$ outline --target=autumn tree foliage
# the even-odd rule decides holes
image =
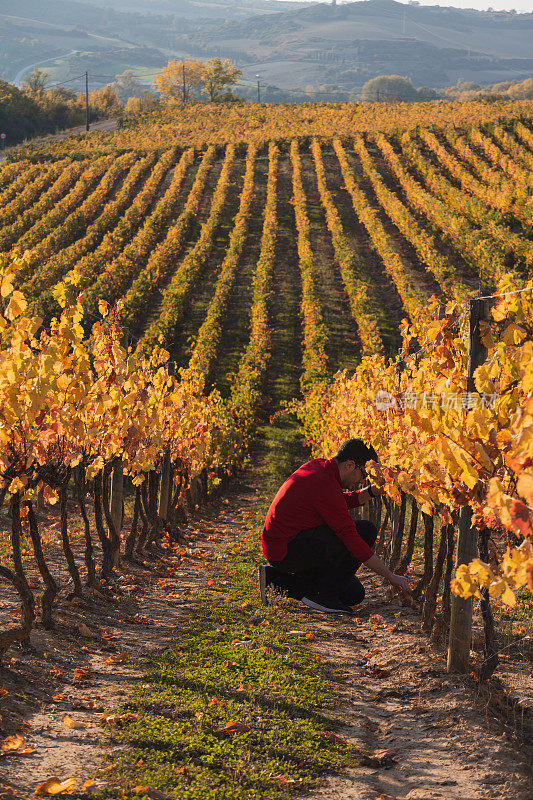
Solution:
[[[204,62],[199,60],[185,59],[181,61],[171,60],[160,74],[156,76],[153,84],[157,91],[163,95],[167,102],[184,104],[188,102],[195,96],[195,92],[201,91],[209,96],[210,103],[223,99],[223,92],[235,84],[242,73],[229,59],[223,59],[216,57]]]

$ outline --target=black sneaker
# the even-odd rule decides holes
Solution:
[[[316,594],[306,596],[302,597],[301,602],[307,606],[317,611],[333,614],[337,613],[344,614],[353,615],[353,611],[351,607],[345,604],[336,597]]]
[[[264,606],[268,606],[268,602],[266,590],[267,588],[266,565],[262,565],[258,567],[258,576],[261,601]]]

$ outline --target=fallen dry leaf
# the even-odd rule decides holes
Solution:
[[[68,715],[66,715],[63,720],[65,727],[72,729],[83,729],[87,727],[86,724],[73,719]]]
[[[0,800],[4,800],[4,798],[8,798],[16,796],[16,792],[15,791],[12,787],[8,786],[0,786]]]
[[[75,788],[76,780],[72,778],[61,782],[57,777],[51,777],[46,781],[38,785],[36,789],[33,793],[34,795],[47,797],[65,793],[70,793]]]
[[[228,734],[245,733],[250,731],[251,727],[245,724],[233,721],[230,721],[224,726],[216,730],[219,733]]]
[[[126,652],[122,652],[117,655],[109,657],[105,661],[105,663],[110,664],[118,664],[125,663],[129,658],[129,654]]]
[[[8,736],[4,741],[1,746],[1,750],[5,752],[11,752],[20,749],[24,745],[26,741],[25,737],[21,736],[17,734],[18,735],[12,736]]]
[[[63,677],[63,672],[59,669],[51,669],[50,672],[51,677],[53,677],[57,679],[59,679]]]
[[[75,668],[74,673],[74,678],[76,679],[80,679],[86,677],[88,677],[89,673],[88,671],[81,668]]]
[[[95,784],[94,780],[90,779],[89,779],[85,781],[82,786],[81,789],[83,791],[89,788]]]
[[[81,622],[78,627],[78,630],[81,635],[87,638],[95,638],[97,634],[93,633],[88,627],[88,626]]]
[[[25,748],[26,739],[18,734],[16,735],[7,737],[0,748],[5,756],[28,756],[35,752],[33,748]]]
[[[295,788],[299,786],[303,783],[302,779],[287,778],[281,775],[273,778],[278,787],[284,789],[290,789]]]
[[[64,696],[62,693],[58,693],[58,694],[52,696],[52,699],[55,701],[60,701],[64,700]]]
[[[376,665],[369,665],[364,667],[365,673],[373,677],[380,678],[386,678],[391,674],[391,670],[384,669]]]
[[[322,737],[330,741],[345,744],[347,744],[347,739],[333,732],[329,731],[323,731],[319,733]]]
[[[367,755],[363,755],[360,760],[360,762],[363,766],[382,767],[386,767],[392,765],[396,760],[397,750],[389,750],[383,749]]]
[[[96,702],[93,698],[93,700],[87,701],[86,702],[78,700],[73,702],[73,708],[79,710],[90,710],[95,708]]]

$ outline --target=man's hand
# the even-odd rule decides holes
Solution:
[[[372,491],[372,495],[375,497],[382,495],[385,493],[385,486],[378,486],[372,483],[371,487]]]
[[[389,581],[391,585],[398,588],[401,592],[405,594],[410,592],[409,582],[407,578],[403,576],[395,574],[391,574]]]

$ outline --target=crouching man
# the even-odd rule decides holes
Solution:
[[[343,443],[333,459],[314,459],[304,464],[291,475],[279,489],[266,516],[262,537],[263,554],[270,564],[259,567],[259,581],[262,603],[267,604],[267,589],[271,588],[299,600],[310,608],[327,613],[352,613],[352,607],[364,600],[365,590],[355,573],[362,563],[403,592],[409,590],[407,578],[392,573],[372,551],[377,535],[376,527],[367,520],[353,521],[348,510],[364,505],[371,498],[382,494],[383,489],[370,485],[356,491],[354,487],[366,479],[365,465],[367,461],[378,461],[376,451],[359,439],[351,439]]]

